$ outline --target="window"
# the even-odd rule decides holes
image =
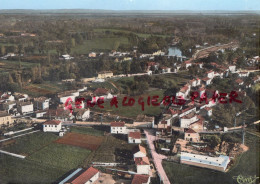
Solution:
[[[54,126],[57,128],[57,125]]]
[[[187,135],[190,136],[190,134]]]

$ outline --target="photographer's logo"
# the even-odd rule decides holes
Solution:
[[[240,174],[241,175],[236,176],[232,176],[234,177],[232,178],[236,180],[238,184],[255,184],[257,179],[260,177],[252,176],[244,176]]]

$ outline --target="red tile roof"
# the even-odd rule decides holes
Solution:
[[[148,157],[137,157],[139,158],[135,158],[135,164],[138,165],[150,165],[150,163]]]
[[[197,132],[190,128],[184,133],[197,133]]]
[[[88,181],[95,175],[100,171],[92,167],[91,167],[89,168],[73,180],[69,183],[74,184],[84,184]]]
[[[111,122],[110,126],[111,124],[111,127],[124,127],[125,126],[125,122]]]
[[[128,136],[135,139],[141,139],[141,133],[139,132],[130,132]]]
[[[147,175],[142,175],[136,174],[136,176],[135,174],[131,184],[140,184],[147,183],[149,179],[149,176]]]
[[[43,123],[45,125],[58,125],[62,122],[61,121],[55,120],[49,120]]]

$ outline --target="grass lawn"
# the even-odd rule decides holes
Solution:
[[[58,136],[51,133],[36,132],[36,133],[19,138],[15,144],[3,149],[5,150],[20,154],[22,153],[28,156],[24,159],[20,159],[2,154],[0,154],[0,183],[26,183],[30,184],[39,183],[51,183],[55,181],[70,170],[80,167],[92,151],[85,149],[73,146],[66,145],[54,143],[52,142],[58,138]]]
[[[135,104],[132,106],[123,106],[122,103],[124,97],[127,96],[129,100],[129,96],[125,95],[122,95],[117,98],[118,100],[118,108],[114,107],[116,106],[111,107],[110,104],[110,102],[111,100],[106,101],[103,105],[104,105],[104,108],[102,109],[97,106],[94,107],[95,110],[103,112],[110,112],[110,113],[119,115],[123,117],[134,118],[139,114],[152,115],[152,116],[157,115],[161,112],[161,110],[159,106],[151,106],[153,105],[148,106],[146,102],[147,101],[147,97],[150,96],[150,97],[158,95],[159,97],[159,103],[163,98],[163,90],[156,90],[152,91],[148,91],[145,95],[137,96],[133,96],[133,97],[135,100]],[[143,97],[145,103],[144,110],[143,112],[141,106],[141,105],[138,104],[138,101],[139,97]]]
[[[79,133],[81,134],[85,134],[97,136],[102,136],[104,135],[104,131],[98,130],[91,127],[73,127],[75,126],[71,127],[71,132]]]
[[[248,134],[246,134],[246,145],[250,147],[249,151],[248,151],[241,155],[241,157],[236,160],[236,164],[226,173],[219,172],[207,169],[200,168],[181,164],[170,162],[163,161],[163,165],[168,177],[172,183],[181,184],[193,183],[200,184],[228,184],[237,183],[235,179],[233,179],[234,176],[243,175],[244,177],[251,176],[255,176],[259,177],[259,138]]]
[[[125,45],[129,44],[128,39],[129,38],[124,37],[120,37],[112,36],[114,37],[96,38],[92,39],[94,40],[89,40],[85,41],[82,45],[79,45],[74,48],[72,48],[72,53],[83,54],[87,54],[93,51],[110,51],[114,49],[117,49],[121,44]]]

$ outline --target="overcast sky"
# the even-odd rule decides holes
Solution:
[[[0,0],[0,9],[95,9],[118,10],[260,10],[260,0]]]

